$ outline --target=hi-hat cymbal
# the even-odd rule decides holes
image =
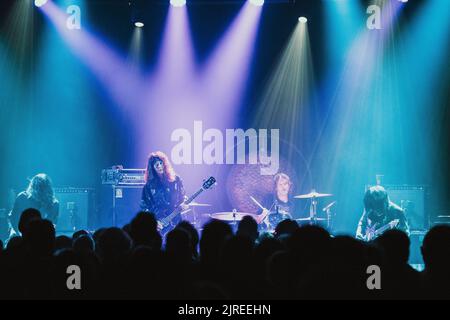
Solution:
[[[315,218],[307,217],[309,218],[304,218],[294,219],[297,221],[327,221],[327,219],[325,218]]]
[[[326,194],[318,193],[315,191],[313,191],[307,194],[294,196],[294,198],[299,199],[309,199],[316,198],[329,197],[334,195],[332,194]]]
[[[208,204],[194,202],[190,202],[192,203],[188,204],[189,207],[209,207],[212,205]]]
[[[246,216],[250,216],[254,218],[256,218],[257,215],[255,214],[239,212],[222,212],[218,213],[210,214],[209,216],[214,219],[225,221],[240,221]]]

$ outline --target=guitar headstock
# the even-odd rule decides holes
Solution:
[[[216,179],[215,178],[211,176],[211,177],[207,179],[207,180],[203,182],[202,188],[205,190],[209,189],[216,183]]]
[[[391,228],[393,228],[397,227],[400,221],[399,219],[396,219],[394,220],[389,223]]]

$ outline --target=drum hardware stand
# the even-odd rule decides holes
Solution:
[[[191,219],[192,224],[196,229],[197,227],[197,220],[198,216],[197,215],[197,211],[195,207],[191,207],[192,215],[192,221]]]
[[[193,223],[194,227],[197,227],[197,216],[196,209],[194,208],[192,209],[193,217]]]
[[[235,232],[237,231],[236,222],[236,216],[237,210],[235,209],[232,210],[233,216],[233,223],[232,223],[234,231]]]
[[[67,209],[69,210],[70,216],[71,227],[72,231],[76,231],[77,227],[76,226],[77,206],[75,202],[68,202],[67,205]]]
[[[315,221],[317,213],[317,204],[318,202],[316,197],[314,195],[311,199],[310,210],[310,224],[313,225],[314,225],[316,221]],[[315,192],[314,188],[313,191],[314,192]]]
[[[309,194],[299,195],[294,197],[294,198],[299,199],[311,199],[310,208],[310,214],[309,219],[310,223],[311,225],[315,224],[318,218],[317,217],[317,210],[318,198],[334,196],[331,194],[325,194],[317,193],[314,188],[312,190]],[[303,220],[308,220],[308,219],[300,219]],[[323,219],[318,219],[321,220]]]
[[[116,212],[116,185],[112,185],[113,202],[112,207],[112,226],[115,227],[116,227],[116,219],[117,221]]]
[[[333,202],[329,204],[324,208],[323,209],[324,212],[326,212],[327,218],[327,227],[330,231],[331,230],[332,224],[331,225],[332,217],[331,209],[336,203],[336,201]]]

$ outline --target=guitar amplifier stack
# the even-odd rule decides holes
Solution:
[[[427,205],[428,200],[427,189],[425,186],[417,185],[386,185],[385,188],[387,190],[390,200],[401,207],[405,212],[411,232],[410,235],[410,242],[411,240],[409,263],[416,266],[423,266],[423,260],[421,252],[422,243],[425,235],[430,226],[430,217],[428,213],[429,209]]]
[[[384,187],[387,190],[390,200],[401,207],[405,212],[411,231],[421,231],[428,230],[429,226],[429,218],[427,204],[427,190],[425,186],[415,185],[388,185]]]
[[[102,195],[102,221],[99,223],[103,226],[113,226],[122,227],[130,222],[133,217],[139,212],[143,186],[145,185],[145,169],[124,169],[123,166],[116,166],[102,171],[102,182],[103,186]]]

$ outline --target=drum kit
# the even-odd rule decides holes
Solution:
[[[310,199],[310,204],[309,217],[305,218],[296,219],[296,221],[301,223],[306,222],[310,224],[315,224],[321,221],[326,222],[327,228],[331,228],[331,208],[336,202],[331,203],[324,208],[324,210],[327,214],[327,218],[317,218],[317,209],[318,199],[333,196],[333,194],[318,193],[313,189],[310,193],[302,195],[294,196],[295,199]]]
[[[310,200],[309,212],[309,216],[305,218],[299,218],[294,220],[301,225],[304,224],[316,225],[317,224],[324,225],[328,228],[331,228],[332,217],[331,208],[335,205],[336,201],[330,203],[321,210],[326,213],[326,218],[317,217],[318,212],[317,207],[319,199],[325,198],[334,196],[333,194],[319,193],[313,189],[310,193],[294,196],[293,199]],[[202,219],[206,218],[220,220],[235,225],[246,216],[249,216],[257,220],[258,214],[243,212],[238,212],[236,209],[229,212],[220,212],[202,215]],[[191,202],[189,207],[193,213],[191,220],[192,224],[195,226],[199,223],[195,208],[211,207],[210,204]],[[250,196],[251,200],[261,209],[266,210],[255,198]],[[274,213],[269,211],[269,215]]]

